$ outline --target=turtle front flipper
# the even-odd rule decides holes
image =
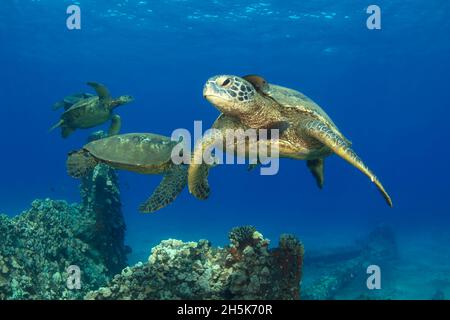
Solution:
[[[174,165],[164,176],[161,182],[154,192],[146,202],[141,205],[139,209],[141,212],[148,213],[154,212],[164,207],[173,202],[176,197],[180,194],[185,187],[187,183],[187,166],[183,165]]]
[[[102,84],[94,82],[87,82],[87,85],[91,86],[96,92],[100,99],[100,100],[107,101],[111,101],[112,99],[109,91],[106,86],[105,86]]]
[[[188,182],[189,192],[194,195],[197,199],[201,200],[205,200],[209,197],[210,189],[208,181],[209,168],[214,164],[205,163],[203,155],[204,155],[205,151],[215,146],[218,142],[223,143],[223,135],[219,129],[215,129],[208,134],[204,136],[202,140],[197,143],[194,150],[188,172]]]
[[[205,200],[209,197],[210,189],[208,181],[208,177],[210,166],[204,163],[202,164],[190,164],[189,169],[188,180],[189,192],[194,195],[197,199],[201,200]]]
[[[324,159],[318,158],[320,159],[308,160],[307,161],[307,166],[310,171],[315,179],[318,187],[321,189],[323,188],[324,178]]]
[[[121,117],[118,115],[113,115],[111,119],[111,124],[108,132],[108,136],[111,136],[119,134],[121,127]]]
[[[307,123],[304,128],[305,132],[310,136],[316,139],[325,145],[342,158],[354,166],[370,178],[382,194],[388,205],[392,207],[392,201],[390,197],[379,180],[351,148],[349,144],[344,140],[325,124],[320,121],[314,120]]]

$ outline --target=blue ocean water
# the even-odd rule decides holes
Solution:
[[[51,110],[52,104],[71,93],[89,91],[85,81],[106,83],[113,95],[132,94],[136,101],[117,110],[123,121],[122,132],[148,132],[169,135],[178,127],[193,130],[194,120],[202,120],[206,130],[220,113],[202,97],[203,83],[215,74],[261,74],[270,82],[302,91],[319,104],[352,142],[355,150],[378,176],[392,197],[395,207],[389,208],[366,177],[337,156],[326,159],[324,190],[318,190],[304,162],[283,159],[276,176],[260,176],[258,171],[248,173],[245,165],[215,167],[210,173],[211,197],[206,201],[195,200],[186,190],[169,206],[151,215],[140,214],[137,209],[159,183],[160,177],[120,172],[123,206],[128,230],[127,240],[134,250],[129,262],[146,259],[152,246],[167,238],[190,240],[205,238],[220,246],[227,242],[227,232],[236,225],[252,224],[275,243],[280,233],[293,233],[303,240],[306,249],[349,243],[381,223],[389,223],[397,231],[404,256],[422,264],[405,270],[401,297],[428,298],[434,290],[417,280],[435,269],[450,266],[450,210],[449,129],[450,21],[447,16],[450,6],[449,1],[424,1],[376,0],[382,11],[382,30],[366,29],[368,1],[241,1],[233,0],[97,1],[5,0],[0,5],[0,114],[1,156],[0,212],[15,215],[26,209],[35,198],[65,199],[71,202],[79,201],[78,181],[66,175],[65,162],[68,152],[81,147],[92,130],[80,130],[64,141],[56,131],[48,134],[48,128],[58,121],[59,113]],[[72,4],[80,5],[82,15],[82,30],[68,30],[66,8]]]

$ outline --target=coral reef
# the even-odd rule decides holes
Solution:
[[[234,247],[241,250],[250,245],[250,246],[254,244],[257,239],[253,239],[255,238],[253,236],[256,231],[256,228],[252,226],[239,226],[241,227],[236,227],[231,230],[228,235],[228,237]]]
[[[10,218],[4,215],[0,216],[0,232],[2,236],[2,241],[0,245],[0,299],[81,299],[84,293],[103,284],[108,280],[107,271],[101,257],[101,253],[95,249],[83,239],[91,237],[90,232],[86,227],[86,220],[83,211],[77,206],[69,205],[64,201],[54,201],[48,200],[37,200],[32,203],[31,209],[14,218]],[[67,268],[71,265],[78,265],[82,272],[81,277],[82,286],[80,290],[69,290],[66,283],[68,277]]]
[[[302,244],[292,236],[281,236],[279,248],[269,249],[269,241],[252,227],[239,227],[230,232],[230,245],[223,248],[213,248],[208,240],[201,240],[197,242],[184,242],[172,239],[165,240],[152,249],[150,257],[146,263],[139,263],[132,267],[127,267],[106,286],[87,294],[85,299],[295,299],[299,297],[303,250]]]
[[[275,261],[274,266],[278,266],[278,270],[281,286],[280,290],[285,290],[286,294],[290,294],[293,299],[300,299],[300,288],[295,288],[290,285],[293,283],[301,283],[304,251],[304,248],[298,239],[293,236],[288,234],[285,234],[280,237],[278,248],[274,249],[273,254]]]

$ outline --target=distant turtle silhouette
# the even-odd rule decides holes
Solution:
[[[53,109],[64,107],[65,111],[61,116],[61,120],[52,127],[50,131],[61,126],[61,134],[63,138],[66,138],[77,129],[91,128],[102,124],[111,119],[111,125],[109,129],[109,135],[119,134],[121,126],[121,120],[120,116],[113,114],[113,110],[119,106],[133,101],[132,97],[128,95],[121,96],[116,99],[112,98],[107,88],[101,84],[93,82],[86,83],[94,88],[98,96],[87,94],[78,94],[69,96],[54,105]]]

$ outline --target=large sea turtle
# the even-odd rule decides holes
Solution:
[[[388,205],[392,207],[392,201],[382,184],[351,148],[351,142],[346,139],[325,112],[313,101],[301,93],[294,90],[269,83],[261,77],[253,75],[242,77],[230,75],[219,75],[211,78],[206,82],[203,92],[205,98],[217,108],[222,113],[213,125],[216,133],[205,136],[195,149],[193,159],[202,159],[204,151],[226,135],[224,130],[245,128],[262,129],[279,129],[279,153],[280,157],[306,160],[308,167],[316,179],[318,186],[323,187],[323,174],[324,158],[334,153],[340,156],[368,176],[382,194]],[[206,199],[210,193],[207,178],[209,168],[207,164],[194,161],[190,164],[188,178],[189,191],[196,197],[200,199]]]
[[[77,178],[82,177],[92,170],[97,164],[103,163],[115,168],[131,171],[143,174],[160,174],[164,175],[162,181],[148,200],[140,206],[140,211],[145,212],[153,212],[170,204],[179,194],[183,190],[187,183],[187,166],[182,164],[176,166],[171,159],[171,153],[173,148],[178,142],[173,141],[168,137],[160,135],[148,133],[131,133],[127,134],[116,135],[87,143],[81,150],[70,152],[66,163],[69,176]]]
[[[82,98],[87,94],[79,94],[70,96],[56,104],[54,107],[68,107],[61,116],[61,120],[50,129],[50,131],[61,126],[61,134],[63,138],[67,138],[74,130],[79,129],[91,128],[99,125],[111,119],[111,125],[109,129],[109,135],[117,134],[120,130],[121,122],[120,116],[113,114],[113,110],[119,106],[133,101],[132,97],[128,95],[121,96],[115,99],[112,98],[107,88],[101,84],[93,82],[86,83],[95,89],[97,96],[89,94],[86,98]],[[75,104],[70,106],[71,102]]]

